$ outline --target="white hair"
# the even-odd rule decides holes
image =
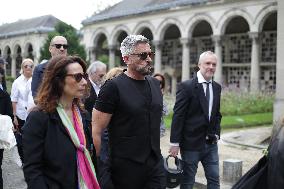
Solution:
[[[205,57],[210,56],[214,56],[216,59],[217,61],[218,59],[216,55],[216,54],[211,51],[206,51],[200,54],[198,64],[201,64],[203,61]]]
[[[122,41],[120,49],[122,56],[123,57],[127,55],[129,55],[134,52],[135,48],[138,43],[149,43],[149,40],[145,37],[142,35],[130,35],[128,36]]]
[[[87,74],[91,75],[91,74],[96,72],[97,69],[101,68],[106,69],[106,64],[102,63],[104,62],[98,61],[94,61],[96,62],[92,62],[88,68],[87,70]]]
[[[34,66],[34,64],[33,60],[29,58],[26,58],[22,60],[20,72],[18,73],[23,74],[23,69],[24,63],[29,62]]]

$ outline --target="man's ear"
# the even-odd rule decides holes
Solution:
[[[126,64],[129,60],[129,56],[123,56],[123,60]]]

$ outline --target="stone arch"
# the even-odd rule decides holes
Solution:
[[[210,26],[213,32],[213,34],[215,34],[216,22],[212,17],[206,14],[195,14],[195,15],[191,17],[188,21],[186,25],[186,33],[187,33],[189,38],[191,37],[192,33],[192,32],[196,26],[198,24],[203,21],[206,21]]]
[[[181,34],[181,37],[186,37],[185,33],[184,32],[184,27],[182,23],[177,19],[173,18],[165,18],[165,20],[157,27],[158,29],[156,33],[158,35],[154,36],[154,40],[158,40],[159,41],[163,39],[166,31],[171,25],[176,25],[179,30]]]
[[[130,34],[130,30],[127,26],[123,25],[118,25],[118,26],[114,28],[112,32],[110,37],[109,44],[116,45],[116,41],[115,41],[119,36],[122,32],[126,32],[127,36],[128,35]]]
[[[261,32],[264,24],[267,18],[268,17],[273,13],[277,11],[277,5],[273,4],[274,5],[269,5],[260,10],[255,19],[254,23],[257,28],[257,31],[260,32]]]
[[[26,42],[25,45],[23,55],[25,58],[29,58],[33,60],[34,60],[35,56],[34,58],[35,55],[34,46],[31,42]]]
[[[109,39],[109,34],[105,28],[100,28],[96,29],[94,33],[92,35],[91,40],[92,44],[89,45],[91,46],[95,45],[96,46],[98,41],[101,36],[101,35],[105,35],[108,41]]]
[[[151,23],[146,21],[138,23],[137,23],[135,27],[134,26],[133,34],[139,34],[144,30],[142,29],[149,28],[152,33],[153,34],[154,34],[156,29],[155,30],[155,26]]]
[[[232,19],[239,16],[245,19],[249,26],[251,32],[253,21],[251,14],[250,14],[246,11],[242,9],[239,9],[235,8],[227,11],[222,15],[220,20],[219,20],[217,24],[216,33],[221,34],[223,35],[228,24]]]
[[[10,46],[9,45],[5,45],[3,55],[2,55],[4,59],[5,59],[8,64],[6,66],[6,71],[7,75],[11,75],[11,70],[12,64],[11,66],[12,62],[12,51]]]

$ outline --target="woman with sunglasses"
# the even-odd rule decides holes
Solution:
[[[72,189],[99,189],[95,171],[90,155],[91,145],[92,140],[89,129],[90,121],[86,119],[86,114],[82,106],[81,100],[88,92],[86,68],[86,64],[81,58],[74,56],[58,56],[51,59],[46,69],[42,84],[41,84],[36,98],[37,106],[29,113],[24,129],[23,139],[24,153],[25,157],[28,157],[24,165],[24,175],[29,189],[45,189],[49,188]]]
[[[15,129],[15,134],[17,141],[17,146],[20,158],[22,162],[24,164],[24,160],[22,146],[22,126],[24,125],[27,115],[27,111],[28,95],[29,89],[28,84],[30,81],[33,73],[34,63],[32,59],[27,58],[22,61],[21,65],[20,76],[13,82],[11,90],[11,97],[13,112],[13,122]]]

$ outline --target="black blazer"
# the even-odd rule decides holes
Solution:
[[[53,113],[46,113],[42,111],[37,110],[30,112],[23,129],[23,148],[25,160],[24,169],[24,175],[29,189],[78,189],[77,170],[76,149],[63,124],[57,112]],[[87,143],[88,150],[90,147],[91,141],[90,136],[90,132],[88,129],[89,121],[85,119],[85,115],[81,112]]]
[[[0,90],[0,114],[4,115],[8,115],[9,116],[13,119],[12,103],[11,102],[10,96],[7,92],[2,90],[1,88]]]
[[[200,150],[204,148],[206,140],[206,135],[211,134],[215,134],[220,136],[220,123],[222,117],[220,111],[220,104],[221,86],[213,80],[212,86],[213,90],[213,103],[210,121],[209,122],[208,115],[208,109],[206,103],[207,101],[204,92],[202,84],[198,82],[197,76],[191,80],[180,83],[176,96],[176,102],[174,108],[174,112],[173,119],[171,127],[171,135],[170,139],[171,143],[179,143],[182,150]]]
[[[95,104],[96,98],[97,100],[97,95],[92,85],[90,84],[91,85],[90,88],[91,88],[90,91],[90,95],[87,99],[86,97],[84,104],[85,108],[88,112],[90,117],[92,117],[92,111]]]
[[[35,98],[39,87],[42,81],[44,72],[46,67],[48,63],[49,62],[45,62],[45,63],[40,64],[36,66],[33,72],[32,80],[31,85],[31,89],[33,98]]]

